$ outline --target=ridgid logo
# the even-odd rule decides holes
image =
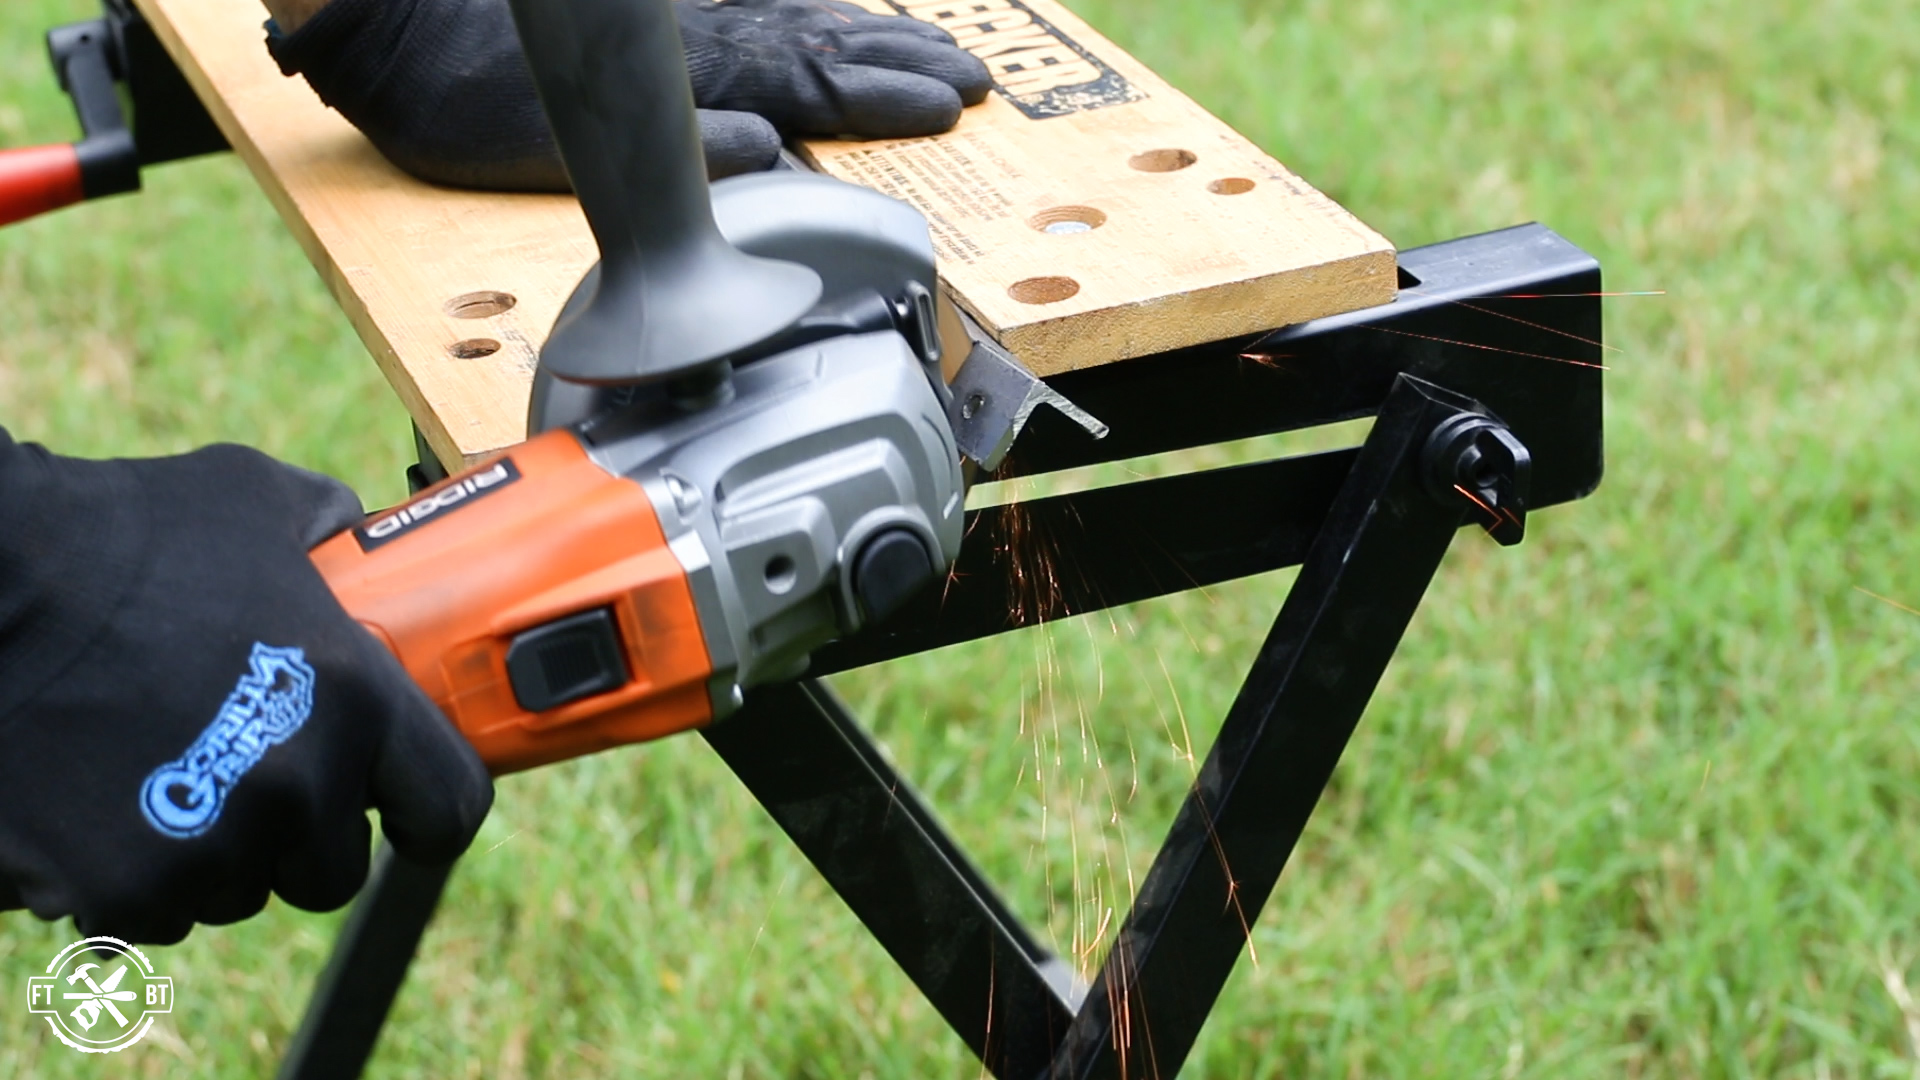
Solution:
[[[1146,95],[1117,72],[1019,0],[885,0],[891,7],[906,15],[949,31],[959,46],[985,62],[999,92],[1031,119],[1042,119],[1144,99]]]
[[[370,552],[447,513],[518,480],[521,474],[510,458],[503,458],[496,462],[454,479],[439,487],[430,489],[414,500],[355,529],[354,534],[363,552]]]
[[[98,936],[76,942],[57,954],[43,975],[29,977],[29,1014],[44,1016],[55,1034],[70,1047],[86,1053],[112,1053],[135,1044],[150,1031],[158,1015],[173,1011],[173,980],[157,973],[142,951],[118,938]]]

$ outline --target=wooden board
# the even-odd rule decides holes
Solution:
[[[951,132],[930,138],[894,141],[821,141],[807,146],[817,168],[913,203],[930,219],[947,291],[1030,369],[1045,375],[1227,338],[1388,302],[1396,291],[1395,255],[1388,241],[1052,0],[858,0],[875,12],[907,14],[945,29],[989,66],[997,88]]]
[[[137,0],[139,7],[296,236],[442,462],[453,466],[522,440],[536,354],[564,300],[598,255],[584,220],[571,196],[503,195],[450,190],[418,183],[391,167],[347,121],[321,103],[302,78],[285,78],[265,50],[260,0]]]
[[[968,0],[969,8],[992,14],[1024,3],[1057,40],[1034,64],[1097,74],[1091,84],[1042,86],[1004,54],[992,59],[1009,91],[970,111],[955,132],[930,140],[814,143],[810,152],[825,169],[917,201],[930,215],[941,247],[943,280],[951,294],[1035,370],[1048,373],[1254,331],[1390,300],[1395,276],[1392,250],[1384,240],[1048,0]],[[140,8],[293,231],[441,460],[453,466],[522,440],[531,377],[538,349],[560,307],[597,252],[571,197],[464,192],[418,184],[389,165],[344,119],[320,103],[302,79],[283,77],[264,49],[259,0],[136,0]],[[1185,150],[1194,160],[1183,168],[1153,173],[1126,164],[1139,153]],[[1078,207],[1106,216],[1096,229],[1062,234]],[[1223,180],[1251,180],[1251,190],[1222,196],[1206,186]],[[1076,295],[1045,303],[1019,303],[1061,292],[1070,276]],[[1060,114],[1031,121],[1035,102]],[[915,10],[937,21],[946,8]]]

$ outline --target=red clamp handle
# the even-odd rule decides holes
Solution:
[[[74,144],[57,144],[0,151],[0,227],[82,201],[86,198],[79,155]]]

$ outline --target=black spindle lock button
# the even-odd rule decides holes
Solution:
[[[508,648],[506,663],[511,688],[520,706],[531,712],[547,711],[584,698],[616,689],[625,684],[629,677],[612,612],[605,608],[563,618],[520,633]]]
[[[866,542],[854,562],[853,588],[869,620],[882,621],[903,607],[908,600],[935,577],[932,560],[924,543],[913,533],[901,527],[883,531]]]

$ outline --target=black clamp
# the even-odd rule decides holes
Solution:
[[[71,98],[85,137],[75,144],[86,198],[90,199],[140,190],[140,167],[227,149],[226,140],[151,29],[128,0],[105,0],[100,18],[53,28],[47,34],[48,55],[62,90]],[[122,86],[136,123],[131,123],[122,102]]]
[[[123,112],[117,84],[123,74],[115,27],[108,17],[54,28],[47,35],[48,52],[61,88],[72,100],[85,137],[75,143],[85,195],[89,199],[140,190],[139,153]]]
[[[1524,539],[1526,504],[1531,468],[1530,453],[1507,426],[1494,418],[1480,413],[1462,412],[1438,424],[1428,438],[1423,454],[1426,484],[1431,494],[1444,503],[1465,501],[1481,525],[1502,546],[1512,546]]]

